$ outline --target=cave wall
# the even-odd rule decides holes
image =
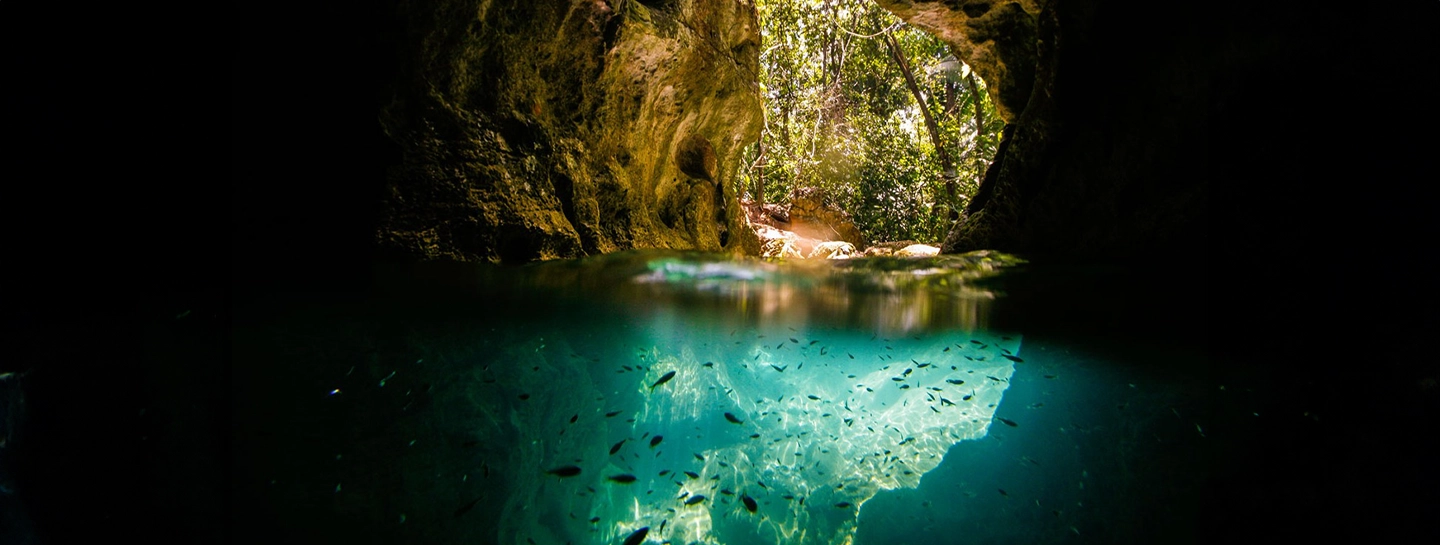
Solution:
[[[400,147],[401,163],[390,170],[379,219],[378,244],[386,254],[408,258],[511,262],[580,256],[633,248],[681,248],[754,254],[760,249],[730,186],[742,146],[757,139],[762,125],[757,80],[759,32],[754,2],[727,0],[587,0],[535,2],[523,0],[416,0],[395,3],[397,76],[380,117],[386,135]]]
[[[1435,140],[1426,130],[1419,139],[1384,137],[1434,122],[1436,109],[1428,99],[1436,90],[1436,38],[1417,21],[1435,20],[1436,3],[1392,1],[1350,10],[1303,9],[1268,2],[1237,5],[1166,5],[1132,0],[1059,0],[1024,2],[878,0],[902,18],[941,37],[986,80],[1010,123],[1000,152],[975,197],[944,243],[946,253],[990,248],[1038,256],[1116,258],[1198,255],[1227,250],[1293,254],[1347,238],[1367,245],[1390,239],[1398,210],[1412,206],[1412,184],[1388,183],[1381,189],[1339,193],[1318,189],[1326,184],[1365,188],[1373,180],[1393,182],[1417,155],[1395,152],[1395,145],[1424,149]],[[1007,42],[1028,39],[1027,30],[1007,36],[993,30],[1003,9],[1013,28],[1029,29],[1020,13],[1033,17],[1033,79],[1024,79],[1025,46]]]

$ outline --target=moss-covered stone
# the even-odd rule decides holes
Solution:
[[[721,0],[531,2],[516,0],[437,0],[401,2],[396,13],[403,28],[399,54],[402,71],[381,120],[387,134],[403,148],[403,164],[391,172],[378,235],[380,245],[391,253],[419,259],[518,261],[578,256],[631,248],[681,248],[759,254],[759,243],[745,223],[727,174],[736,171],[740,148],[758,138],[760,115],[757,81],[759,28],[752,2]]]

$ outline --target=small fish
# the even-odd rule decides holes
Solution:
[[[454,517],[458,518],[462,516],[472,510],[477,504],[481,498],[477,498],[457,509],[454,513]]]
[[[957,385],[961,385],[965,383],[965,381],[960,379],[946,379],[946,382],[952,384]]]
[[[1014,427],[1018,427],[1017,423],[1011,420],[1001,417],[997,417],[997,419],[1009,426]]]
[[[664,469],[666,470],[661,470],[658,474],[658,476],[663,476],[668,475],[672,471],[668,469]]]
[[[812,400],[819,400],[822,399],[817,396],[813,395],[808,395],[807,397]]]
[[[622,439],[622,440],[616,443],[610,448],[609,452],[612,456],[617,453],[626,441],[626,439]]]
[[[1002,354],[1002,358],[1003,357],[1017,363],[1022,363],[1025,361],[1018,357],[1007,354]]]
[[[783,342],[777,344],[776,349],[780,349],[784,347]]]
[[[637,479],[634,475],[628,474],[618,474],[616,475],[612,475],[606,478],[613,482],[625,484],[633,483]]]
[[[697,479],[700,477],[699,474],[692,471],[684,471],[684,475],[685,473],[689,478],[693,479]]]
[[[684,505],[691,506],[702,502],[707,498],[703,495],[696,494],[692,496],[684,501]]]
[[[800,342],[796,339],[794,338],[790,338],[787,340],[789,340],[793,343],[799,344],[798,343]]]
[[[608,412],[604,415],[608,418],[613,417],[620,414],[622,411],[616,410],[618,411],[614,411]]]
[[[573,465],[566,465],[546,471],[547,474],[555,475],[561,477],[571,477],[581,473],[581,468]]]
[[[962,401],[968,401],[973,398],[973,395],[968,395],[968,394],[962,397]]]
[[[725,412],[724,415],[727,420],[732,423],[737,424],[743,424],[743,421],[730,412]]]
[[[673,379],[677,372],[672,370],[666,373],[659,378],[650,388],[652,390],[656,387],[665,383]]]
[[[732,490],[726,489],[721,489],[720,492],[725,495],[732,495],[734,494]]]
[[[711,362],[708,361],[702,364],[703,367],[709,367],[713,368],[715,363]]]
[[[698,460],[703,462],[705,459],[702,455],[697,453],[693,453],[694,457]]]
[[[523,393],[516,396],[521,400],[528,400],[531,396],[527,393]]]
[[[660,444],[664,437],[660,435],[656,435],[651,439],[649,444],[651,448],[653,448]]]
[[[1005,490],[1001,489],[997,489],[1000,495],[1007,497],[1009,497],[1008,493]]]
[[[842,502],[844,501],[835,504],[833,505],[837,508],[844,509],[850,508],[852,504],[849,502]]]
[[[756,513],[758,506],[755,500],[749,496],[742,494],[741,499],[742,502],[750,513]]]
[[[783,367],[777,366],[773,364],[769,365],[777,371],[783,373],[786,368],[788,368],[788,365]]]
[[[592,517],[589,521],[591,524],[596,523],[600,521],[600,517],[596,516],[598,517]]]
[[[574,414],[569,421],[572,424],[576,422],[578,418],[578,413]]]
[[[649,531],[649,527],[642,527],[629,535],[624,541],[622,545],[639,545],[644,541]]]
[[[847,356],[848,355],[850,359],[855,359],[855,357],[854,355],[847,352]]]

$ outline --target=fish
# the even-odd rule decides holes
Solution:
[[[1011,420],[1005,418],[999,417],[995,417],[1000,421],[1012,427],[1018,427],[1017,423]]]
[[[798,344],[799,342],[797,339],[793,338],[789,338],[789,340],[793,343],[794,343]]]
[[[618,483],[626,484],[633,483],[637,479],[634,475],[628,474],[618,474],[607,477],[608,480]]]
[[[892,381],[901,382],[903,382],[905,379],[902,377],[892,377]]]
[[[773,364],[769,365],[777,371],[783,373],[786,368],[788,368],[788,365],[783,367],[777,366]]]
[[[711,362],[708,361],[702,364],[703,367],[709,367],[713,368],[715,363]]]
[[[912,373],[914,369],[910,368],[906,368],[902,373],[902,376],[908,377],[908,375]]]
[[[521,400],[528,400],[531,396],[527,393],[523,393],[516,396]]]
[[[634,531],[624,541],[622,545],[639,545],[644,541],[649,531],[649,527],[647,526]]]
[[[965,383],[965,381],[961,379],[946,379],[946,382],[952,384],[957,385],[961,385]]]
[[[673,371],[673,370],[666,373],[659,378],[650,388],[652,390],[656,387],[665,383],[669,381],[675,377],[677,371]]]
[[[689,478],[693,479],[697,479],[699,478],[699,474],[692,471],[684,471],[684,475],[685,473]]]
[[[618,452],[623,445],[626,441],[626,439],[622,439],[622,440],[616,443],[610,448],[609,453],[613,455]]]
[[[697,453],[693,453],[694,457],[698,460],[703,462],[705,459],[702,455]]]
[[[574,414],[569,421],[572,424],[576,422],[578,418],[578,413]]]
[[[1017,363],[1022,363],[1025,361],[1018,357],[1012,355],[1006,354],[1002,354],[1002,358],[1003,357]]]
[[[807,397],[812,400],[819,400],[822,399],[817,396],[813,395],[808,395]]]
[[[699,503],[704,501],[707,498],[703,495],[696,494],[692,496],[684,501],[684,505],[691,506]]]
[[[756,439],[760,437],[760,434],[756,433],[755,434],[751,434],[749,437],[752,439]]]
[[[1008,493],[1005,490],[1001,489],[997,489],[1000,495],[1007,497],[1009,497]]]
[[[600,517],[596,516],[598,517],[592,517],[589,521],[591,524],[596,523],[600,521]]]
[[[974,340],[970,340],[969,342],[974,344],[977,345],[982,345],[982,347],[984,343],[980,342],[982,341]]]
[[[947,405],[951,406],[956,405],[951,401],[945,398],[941,397],[940,399],[942,406],[947,406]]]
[[[743,421],[730,412],[725,412],[724,415],[727,420],[732,423],[737,424],[743,424]]]
[[[847,352],[847,356],[848,355],[850,359],[855,359],[854,355]]]
[[[776,349],[779,349],[784,347],[783,342],[777,344]]]
[[[973,398],[973,395],[970,395],[968,394],[962,397],[962,401],[968,401]]]
[[[662,523],[658,528],[658,532],[663,533],[663,531],[665,527],[668,522],[668,519],[666,519],[662,521]]]
[[[1052,379],[1057,378],[1057,375],[1049,374],[1045,375],[1042,376],[1047,379]]]
[[[477,504],[481,498],[477,498],[471,501],[457,509],[454,513],[454,517],[458,518],[462,516],[472,510]]]
[[[850,508],[852,504],[849,502],[842,502],[844,501],[835,504],[833,505],[837,508],[844,509]]]
[[[660,435],[655,435],[651,440],[649,444],[651,448],[653,448],[660,444],[664,437]]]
[[[658,476],[663,476],[668,475],[672,471],[668,469],[664,469],[666,470],[661,470],[658,474]]]
[[[750,497],[748,494],[740,494],[740,503],[745,504],[745,510],[754,513],[756,509],[760,509],[760,506],[755,504],[755,498]]]
[[[808,344],[811,346],[812,346],[820,342],[819,340],[813,340]]]
[[[546,471],[547,474],[555,475],[561,477],[571,477],[581,473],[581,468],[573,465],[566,465]]]
[[[618,411],[614,411],[608,412],[604,415],[608,418],[613,417],[619,415],[622,411],[616,410]]]

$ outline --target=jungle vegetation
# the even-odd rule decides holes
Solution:
[[[908,25],[870,0],[757,0],[762,31],[760,84],[764,110],[764,127],[760,141],[746,149],[737,178],[738,194],[761,203],[783,203],[795,187],[819,187],[841,208],[849,212],[868,241],[914,240],[937,244],[976,190],[994,155],[1004,123],[997,115],[982,82],[940,39]]]

